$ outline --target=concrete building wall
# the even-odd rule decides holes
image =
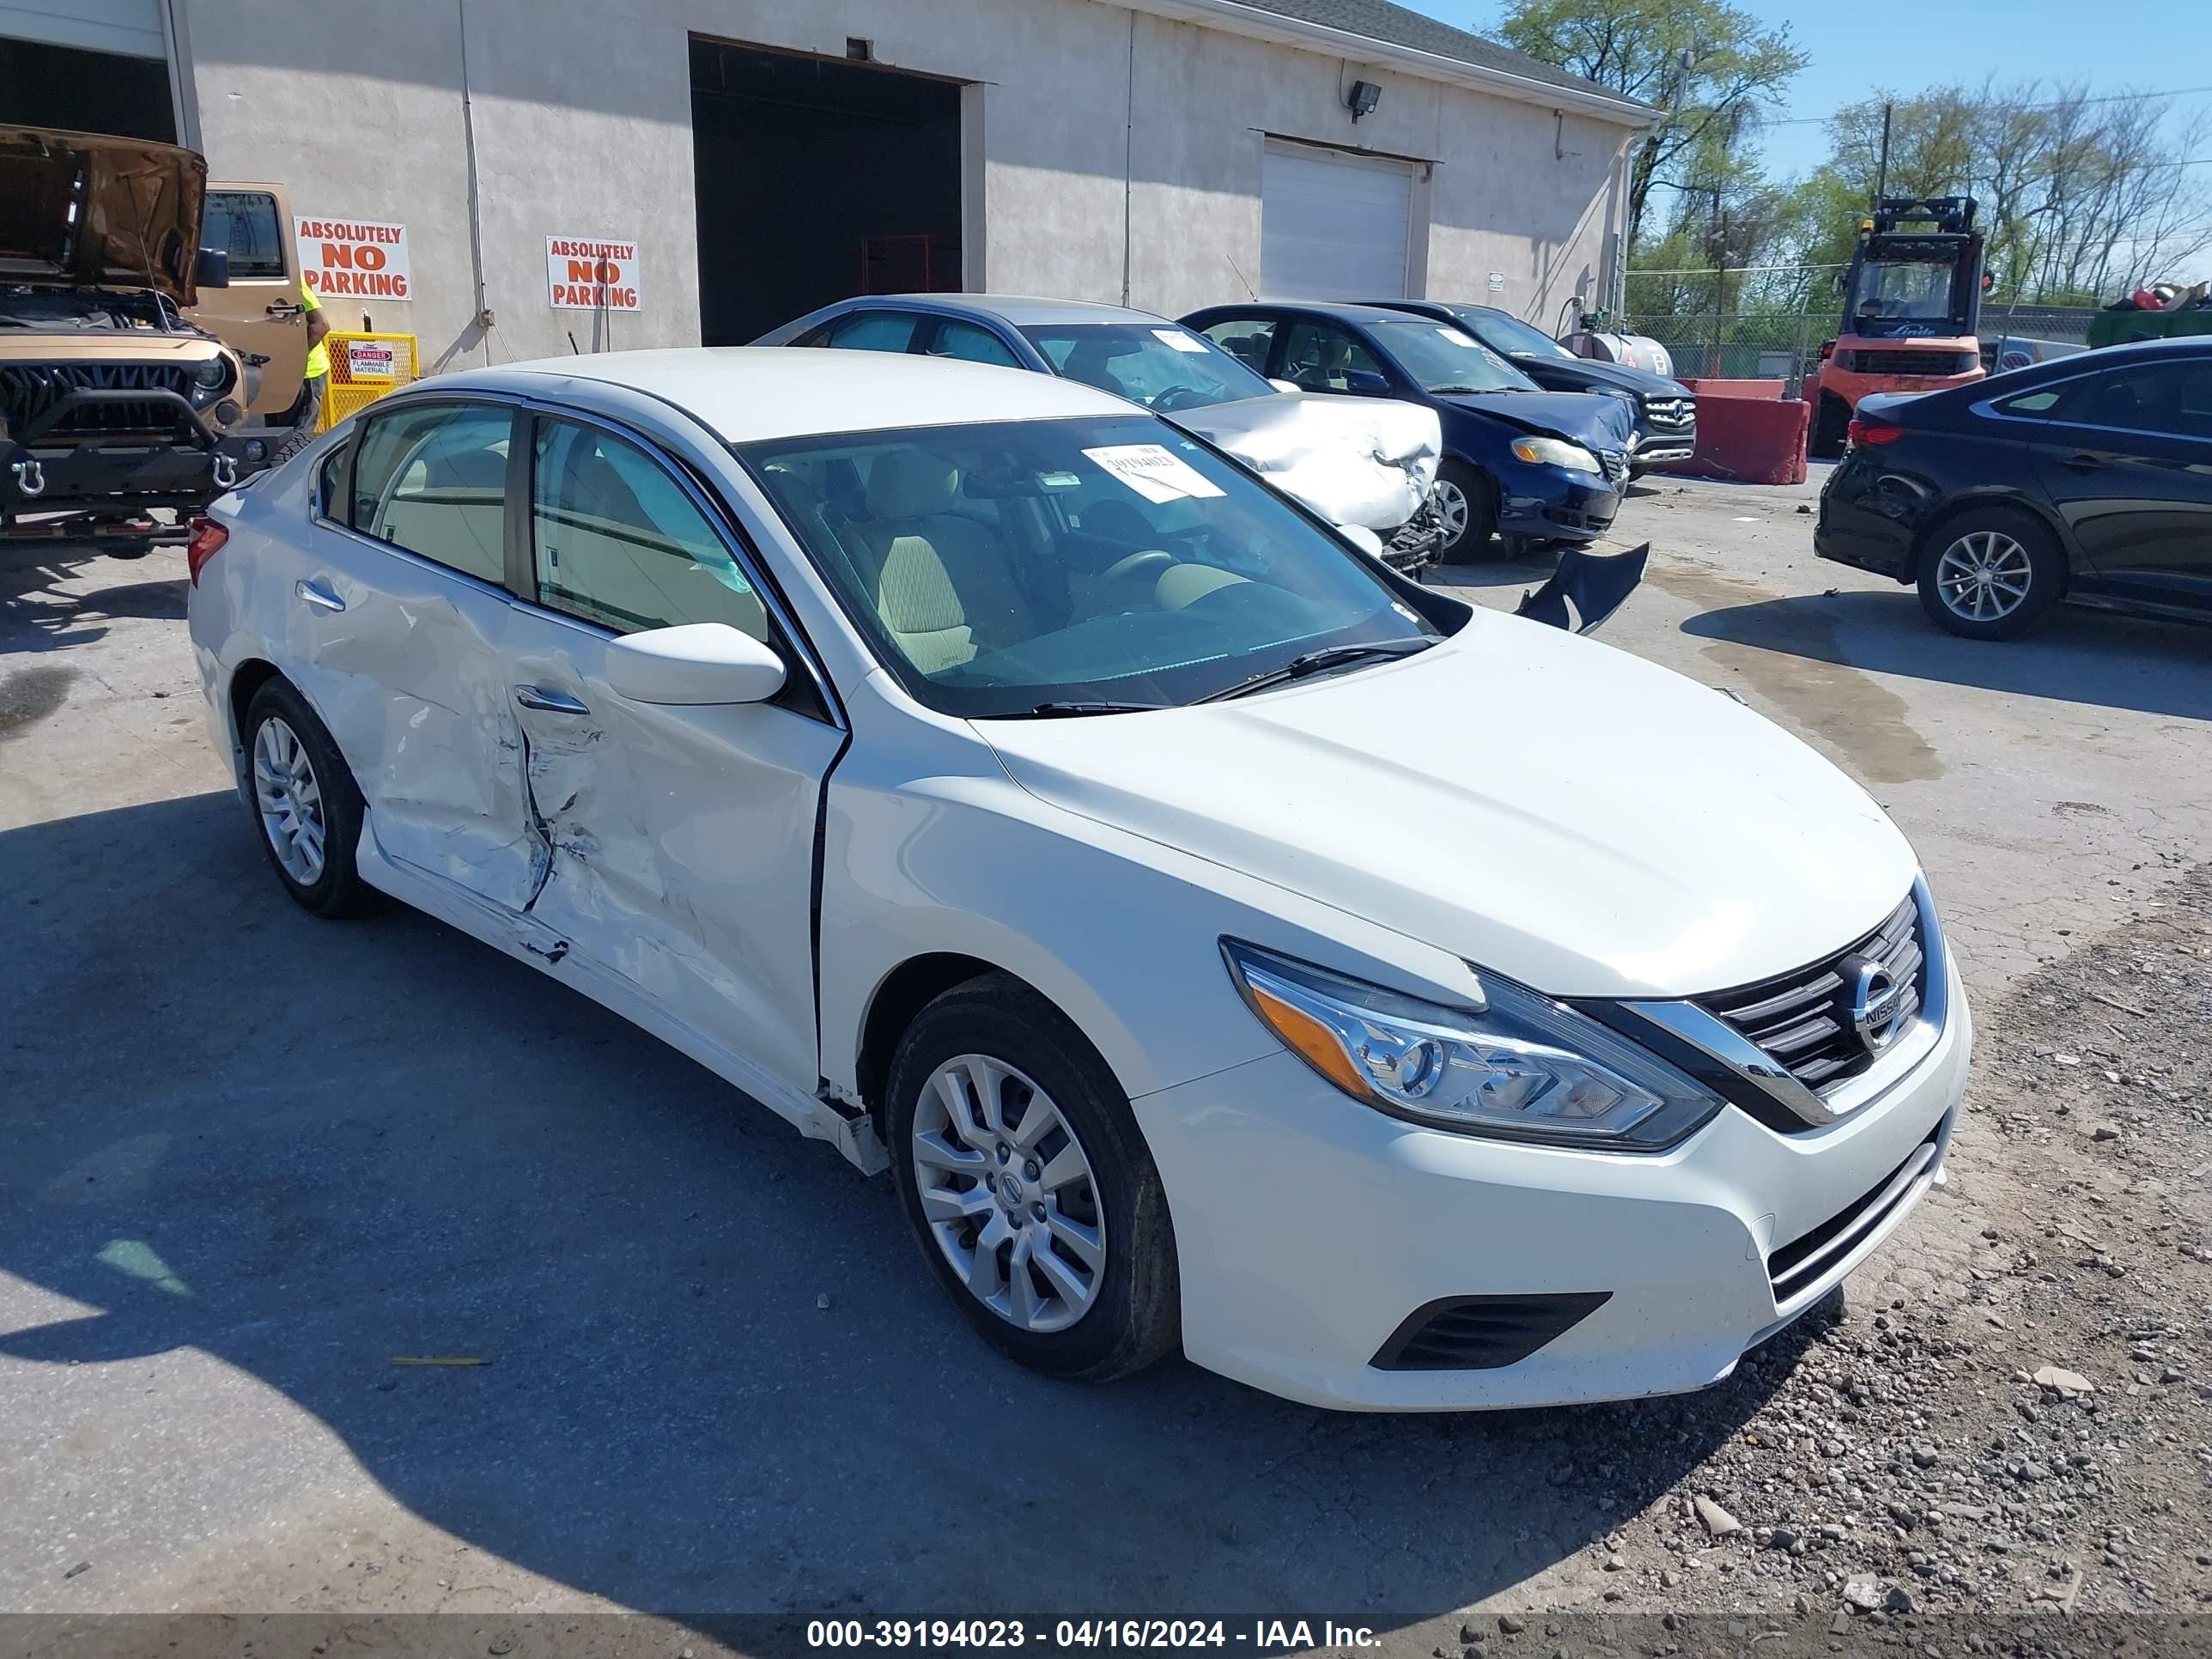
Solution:
[[[599,0],[381,0],[372,9],[321,0],[175,0],[177,46],[191,125],[216,179],[265,179],[288,185],[295,212],[408,225],[414,296],[368,307],[374,325],[416,333],[429,368],[512,359],[583,349],[696,343],[700,310],[688,38],[692,33],[842,58],[848,36],[868,38],[880,63],[968,82],[969,204],[968,285],[1092,299],[1130,301],[1171,314],[1259,285],[1261,156],[1268,135],[1366,149],[1415,163],[1416,274],[1437,296],[1486,299],[1547,324],[1568,293],[1597,294],[1620,206],[1611,186],[1624,129],[1522,103],[1087,0],[969,0],[957,8],[873,0],[631,0],[618,9]],[[550,309],[544,289],[547,234],[636,240],[641,249],[642,310],[611,315]],[[1341,99],[1354,77],[1382,86],[1381,106],[1354,126]],[[473,151],[479,245],[472,245],[469,198]],[[477,324],[478,258],[491,328]]]

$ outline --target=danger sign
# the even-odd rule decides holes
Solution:
[[[392,346],[381,341],[353,340],[346,342],[349,379],[353,380],[390,380],[395,377],[397,354]]]
[[[295,228],[303,277],[319,298],[372,298],[404,301],[411,299],[411,277],[406,229],[404,225],[295,216]]]
[[[637,246],[632,242],[548,235],[547,250],[550,304],[553,308],[633,311],[641,309]]]

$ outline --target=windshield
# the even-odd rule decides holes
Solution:
[[[1852,316],[1857,321],[1914,321],[1950,323],[1954,320],[1953,290],[1956,266],[1951,262],[1923,261],[1897,262],[1869,260],[1860,267],[1855,285]]]
[[[1577,361],[1573,353],[1533,325],[1495,309],[1470,307],[1460,313],[1462,326],[1491,349],[1513,357],[1556,358]]]
[[[1457,325],[1409,319],[1372,324],[1370,331],[1410,377],[1431,394],[1538,389],[1533,380],[1491,349],[1479,343]]]
[[[1209,341],[1176,325],[1165,324],[1052,325],[1024,329],[1023,333],[1060,374],[1164,413],[1276,394],[1276,389],[1252,369]]]
[[[1172,427],[1133,411],[1129,416],[992,423],[775,441],[738,450],[890,672],[919,702],[942,713],[975,718],[1029,714],[1054,703],[1188,704],[1321,647],[1419,643],[1437,632],[1398,599],[1375,567],[1247,474]]]

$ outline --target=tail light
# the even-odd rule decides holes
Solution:
[[[1905,434],[1905,428],[1900,426],[1866,422],[1855,417],[1849,423],[1847,428],[1847,442],[1853,447],[1878,447],[1896,441]]]
[[[194,520],[191,526],[192,533],[185,550],[189,578],[192,586],[197,586],[204,568],[227,541],[228,532],[223,525],[208,517],[203,516]]]

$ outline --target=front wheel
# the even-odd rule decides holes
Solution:
[[[1057,1009],[1018,981],[993,974],[949,991],[925,1008],[902,1043],[890,1070],[888,1126],[894,1175],[919,1247],[939,1283],[988,1342],[1048,1376],[1103,1381],[1142,1369],[1176,1346],[1179,1338],[1179,1277],[1164,1191],[1124,1093],[1082,1035]]]
[[[2022,513],[1990,509],[1969,514],[1940,528],[1922,554],[1917,586],[1924,611],[1940,626],[1963,637],[1995,640],[2015,638],[2034,624],[2057,602],[2063,582],[2064,559],[2053,535],[2041,523]]]
[[[1468,562],[1496,556],[1494,541],[1498,515],[1498,486],[1487,474],[1455,459],[1443,463],[1431,496],[1441,526],[1437,556],[1440,562]]]

